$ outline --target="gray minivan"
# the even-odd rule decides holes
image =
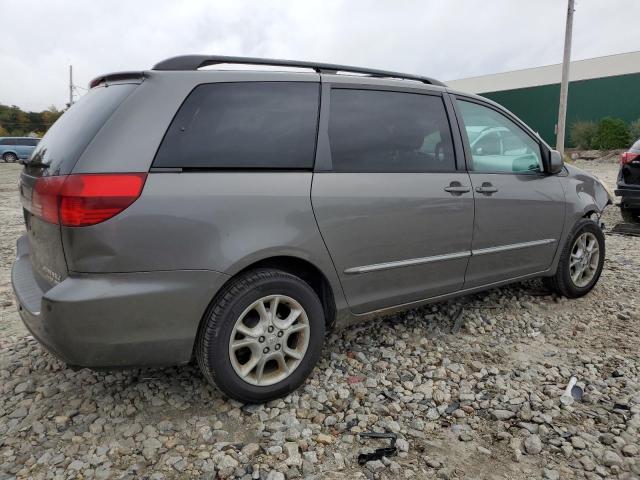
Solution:
[[[205,377],[229,396],[244,402],[260,402],[287,394],[303,382],[319,359],[326,330],[371,317],[539,276],[557,293],[574,298],[588,293],[599,279],[606,249],[598,218],[611,197],[595,177],[562,162],[561,157],[514,115],[487,99],[455,91],[430,78],[338,65],[245,58],[186,56],[164,60],[149,71],[117,73],[96,78],[89,92],[57,121],[42,140],[21,174],[20,189],[27,233],[18,242],[12,280],[23,321],[39,342],[72,366],[109,367],[186,364],[195,358]],[[238,71],[201,69],[223,63],[295,67],[309,71]]]

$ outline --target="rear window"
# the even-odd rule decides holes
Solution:
[[[333,171],[341,172],[439,172],[455,170],[455,159],[450,128],[442,98],[438,96],[385,91],[347,89],[333,89],[331,93],[329,131]]]
[[[318,118],[319,98],[319,84],[303,82],[251,82],[204,84],[196,87],[186,99],[171,124],[164,138],[154,161],[153,167],[208,168],[234,169],[241,168],[278,169],[309,169],[313,166]]]
[[[62,115],[39,142],[31,157],[33,161],[50,164],[47,174],[53,175],[66,174],[70,173],[79,157],[96,134],[121,103],[135,88],[137,84],[116,84],[105,87],[98,87],[92,89]]]

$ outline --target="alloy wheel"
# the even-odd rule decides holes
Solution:
[[[598,269],[600,254],[599,244],[594,234],[590,232],[583,232],[575,241],[572,247],[570,259],[570,273],[571,279],[575,286],[583,288],[588,285],[595,276]]]
[[[236,321],[229,342],[229,354],[232,366],[237,375],[247,383],[258,386],[272,385],[285,379],[298,367],[305,355],[309,344],[310,326],[307,314],[302,306],[293,298],[283,295],[270,295],[259,299],[245,309]]]

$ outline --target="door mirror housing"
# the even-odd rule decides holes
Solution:
[[[553,174],[557,174],[563,171],[564,161],[562,155],[556,150],[550,150],[549,156],[548,173]]]

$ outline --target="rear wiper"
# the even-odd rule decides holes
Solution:
[[[32,162],[26,161],[19,161],[22,165],[30,167],[49,168],[50,166],[49,164],[38,161],[30,161]]]

